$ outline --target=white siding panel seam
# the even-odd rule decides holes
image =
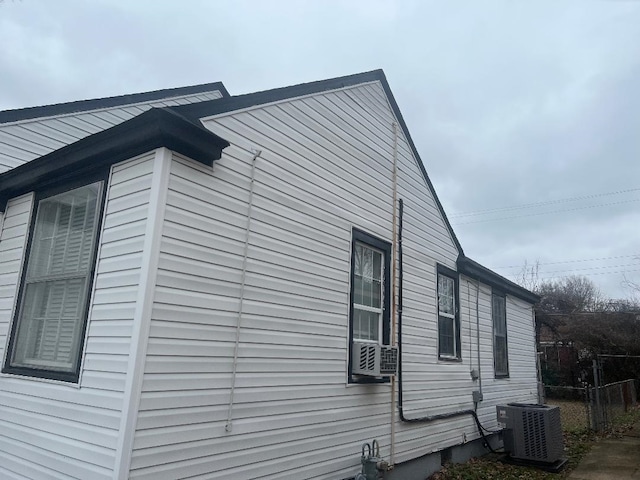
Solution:
[[[131,461],[132,448],[138,413],[150,326],[156,274],[159,260],[163,221],[167,197],[172,153],[165,148],[156,150],[154,163],[147,223],[145,235],[139,288],[134,319],[134,329],[132,335],[130,356],[125,388],[125,402],[119,431],[114,478],[128,478]]]

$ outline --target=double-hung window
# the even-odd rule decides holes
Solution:
[[[350,314],[350,336],[351,342],[365,342],[381,344],[389,344],[390,311],[390,264],[391,248],[390,244],[359,230],[354,229],[352,239]]]
[[[14,319],[4,371],[19,374],[68,381],[77,381],[96,253],[96,245],[101,213],[103,182],[99,181],[81,187],[47,196],[36,196],[37,209],[27,250],[26,262],[19,291],[19,300]]]
[[[354,340],[379,343],[382,335],[382,329],[384,286],[383,279],[384,267],[384,253],[357,241],[354,247],[353,296],[353,336]]]
[[[509,377],[507,335],[506,312],[506,299],[504,295],[493,293],[492,298],[493,341],[494,353],[494,368],[496,377]]]
[[[438,348],[439,358],[444,359],[452,359],[457,360],[461,358],[460,345],[460,334],[458,308],[458,285],[456,272],[442,266],[438,266],[437,273],[437,297],[438,319]]]

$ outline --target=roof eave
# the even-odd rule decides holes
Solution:
[[[89,172],[96,170],[161,147],[165,147],[204,165],[212,166],[214,161],[220,159],[224,148],[230,143],[202,127],[191,122],[167,108],[153,108],[129,120],[85,138],[6,172],[0,176],[0,211],[4,211],[8,200],[27,192],[51,187],[66,179],[81,177]]]
[[[485,267],[477,262],[463,255],[459,255],[457,262],[458,272],[480,281],[505,293],[516,297],[533,304],[538,303],[541,297]]]

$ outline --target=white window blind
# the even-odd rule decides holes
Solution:
[[[53,370],[68,372],[75,370],[81,343],[81,336],[97,232],[98,210],[101,181],[74,190],[41,200],[37,211],[34,232],[28,258],[16,339],[13,351],[12,366]]]

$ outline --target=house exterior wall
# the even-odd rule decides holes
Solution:
[[[345,478],[358,471],[361,443],[378,438],[385,458],[390,456],[391,421],[395,422],[395,462],[402,462],[479,437],[470,415],[424,424],[402,424],[391,404],[391,384],[347,385],[350,258],[353,226],[391,243],[392,239],[392,201],[393,115],[380,84],[373,83],[205,119],[205,126],[232,143],[212,170],[176,156],[172,162],[149,336],[130,471],[131,478],[174,478],[198,477],[234,479]],[[475,301],[461,299],[462,362],[441,362],[437,358],[436,264],[455,269],[458,252],[405,138],[400,132],[398,143],[398,197],[404,200],[403,354],[405,414],[412,417],[473,408],[472,391],[479,388],[468,372],[477,366]],[[481,357],[485,398],[479,410],[487,427],[495,426],[495,405],[506,400],[535,401],[535,371],[533,335],[529,305],[507,298],[509,339],[521,343],[509,349],[512,378],[494,380],[490,288],[481,284],[479,302]],[[230,400],[236,327],[242,310],[231,432],[226,430]],[[248,222],[252,148],[262,151],[257,158],[243,291],[243,258]],[[461,280],[460,297],[468,285]]]
[[[154,152],[113,166],[110,178],[102,230],[80,380],[77,385],[4,374],[0,375],[0,478],[67,479],[111,479],[113,475],[125,396],[125,388],[141,263],[154,156]],[[32,193],[9,201],[0,238],[0,347],[4,358],[7,336],[14,313],[17,291],[32,208]]]
[[[479,438],[473,419],[467,415],[431,423],[403,424],[392,406],[392,384],[347,384],[351,231],[355,227],[391,243],[392,236],[394,117],[382,87],[376,82],[205,119],[205,126],[232,143],[212,169],[162,149],[113,166],[104,217],[81,376],[78,386],[6,375],[0,377],[0,478],[99,478],[342,479],[358,472],[361,443],[378,438],[383,456],[390,459],[392,422],[395,428],[394,462],[402,462]],[[507,296],[510,379],[493,379],[491,287],[480,284],[476,303],[476,282],[461,276],[459,284],[462,362],[438,361],[436,296],[437,264],[455,269],[458,250],[401,129],[398,138],[398,198],[404,199],[403,260],[403,354],[405,415],[415,417],[473,408],[471,393],[481,387],[471,379],[470,370],[477,367],[479,323],[483,400],[478,411],[485,427],[495,427],[495,405],[507,401],[536,401],[535,351],[531,310],[527,303]],[[9,200],[0,231],[0,348],[4,348],[12,317],[32,207],[32,194]],[[249,206],[251,162],[258,148],[251,210]],[[232,399],[234,345],[239,330],[238,358]],[[246,241],[246,275],[242,277]],[[231,428],[227,428],[231,400]]]
[[[140,102],[127,105],[73,113],[0,124],[0,173],[4,172],[88,136],[128,120],[153,107],[163,107],[179,105],[217,99],[223,96],[219,90],[208,92],[179,96],[153,101]]]
[[[463,331],[469,329],[470,346],[471,354],[467,343],[467,352],[463,352],[463,359],[470,358],[470,368],[478,368],[477,351],[478,342],[477,315],[480,316],[479,328],[481,385],[476,382],[474,388],[482,390],[484,401],[479,404],[478,415],[483,425],[490,429],[498,429],[495,406],[513,402],[537,403],[537,381],[534,319],[531,304],[511,296],[506,296],[509,374],[509,378],[496,378],[494,367],[493,344],[493,325],[491,313],[491,302],[492,288],[465,276],[461,276],[460,305]]]

